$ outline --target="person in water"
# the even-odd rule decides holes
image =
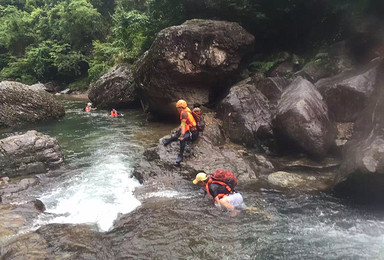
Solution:
[[[113,108],[110,113],[110,116],[116,118],[119,116],[120,116],[120,114],[117,110]]]
[[[183,160],[183,156],[186,144],[186,141],[193,141],[197,139],[199,134],[196,125],[197,125],[191,111],[187,106],[187,102],[183,100],[179,100],[176,104],[176,108],[179,114],[180,120],[181,122],[180,127],[176,133],[176,134],[167,139],[163,139],[162,142],[165,146],[169,144],[174,141],[179,140],[180,142],[180,150],[176,162],[178,164]]]
[[[243,201],[243,198],[241,194],[231,189],[228,185],[223,182],[219,181],[214,181],[203,172],[198,173],[193,181],[193,184],[198,184],[205,188],[206,192],[214,199],[215,206],[221,209],[226,209],[236,214],[241,210],[246,209],[246,207]]]
[[[94,109],[96,108],[92,108],[92,103],[87,103],[86,107],[83,109],[83,111],[88,112],[90,112]]]

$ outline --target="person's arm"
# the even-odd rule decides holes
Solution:
[[[179,140],[183,140],[184,138],[185,131],[185,127],[188,115],[187,116],[187,112],[185,112],[182,114],[182,118],[180,127],[181,131],[180,135]]]

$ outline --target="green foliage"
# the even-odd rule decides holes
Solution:
[[[67,0],[61,2],[52,9],[49,14],[50,27],[53,29],[52,32],[54,39],[71,44],[74,49],[85,51],[91,49],[92,40],[97,39],[100,35],[103,29],[103,26],[100,19],[101,15],[90,3],[85,0]]]
[[[142,54],[145,49],[149,47],[146,43],[150,33],[148,29],[150,26],[150,21],[148,16],[144,14],[137,11],[132,11],[126,12],[122,9],[118,9],[114,15],[113,20],[114,24],[112,28],[113,35],[114,35],[116,44],[125,48],[126,54],[126,59],[131,62],[138,58],[138,56]]]
[[[90,79],[96,80],[111,67],[123,62],[133,62],[148,49],[160,30],[167,27],[181,24],[186,20],[194,18],[236,21],[256,37],[256,42],[261,45],[256,48],[264,55],[285,50],[291,53],[308,54],[316,53],[320,47],[344,38],[355,32],[360,32],[367,28],[373,31],[384,34],[381,24],[384,10],[384,2],[375,0],[238,0],[0,0],[0,77],[28,82],[36,80],[44,81],[53,79],[68,82],[76,81],[89,75]],[[276,56],[265,59],[254,59],[250,66],[251,71],[268,72],[285,58]],[[317,58],[312,62],[327,62],[325,57]],[[296,62],[292,56],[290,61],[301,63],[299,58]]]
[[[147,13],[150,18],[152,22],[153,29],[157,32],[167,27],[180,24],[186,20],[186,12],[185,7],[186,9],[185,2],[187,1],[173,0],[147,0],[146,3],[147,9]]]
[[[0,53],[0,70],[7,66],[7,65],[10,61],[12,56],[11,57],[10,53],[6,52],[7,53]]]
[[[14,61],[7,64],[9,65],[1,71],[1,77],[8,79],[20,79],[23,74],[28,75],[28,78],[34,77],[35,78],[42,81],[55,79],[57,77],[70,77],[74,78],[80,75],[79,63],[84,60],[84,56],[78,52],[71,50],[70,45],[66,44],[61,45],[57,43],[49,41],[45,41],[36,46],[32,46],[28,47],[24,58],[14,59]]]
[[[83,91],[87,89],[90,83],[90,79],[88,77],[84,77],[79,79],[74,82],[71,83],[67,86],[72,90]]]
[[[278,53],[272,54],[272,55],[264,59],[254,61],[249,64],[248,69],[253,73],[261,73],[266,74],[272,70],[275,67],[285,61],[290,60],[294,63],[299,63],[300,59],[295,55],[290,55],[289,53],[285,52],[280,52]]]
[[[124,49],[112,43],[101,43],[98,41],[94,41],[93,46],[94,53],[93,54],[93,58],[90,63],[90,69],[88,70],[88,74],[91,80],[96,80],[105,73],[118,62],[118,58],[119,60],[122,55],[124,58]]]
[[[9,5],[10,6],[14,6],[19,9],[21,10],[24,6],[25,4],[25,0],[0,0],[0,5],[5,6]]]
[[[271,70],[277,63],[276,61],[254,61],[249,64],[249,70],[252,72],[257,72],[265,74]]]
[[[11,57],[9,62],[8,63],[7,67],[5,67],[1,70],[0,74],[0,78],[4,79],[13,80],[19,81],[26,84],[32,84],[36,82],[38,82],[37,81],[33,74],[34,74],[29,65],[29,64],[26,59],[22,58],[18,59],[15,57]]]
[[[18,10],[16,7],[8,5],[7,7],[0,9],[0,45],[5,47],[14,55],[20,56],[24,54],[25,47],[34,42],[34,32],[31,26],[31,19],[29,14],[23,11]]]

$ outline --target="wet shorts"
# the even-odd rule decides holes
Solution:
[[[233,193],[226,196],[227,201],[237,209],[245,209],[246,207],[243,201],[243,198],[241,194],[239,193]]]

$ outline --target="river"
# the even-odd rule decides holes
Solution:
[[[65,117],[58,120],[29,126],[19,132],[34,129],[57,138],[65,155],[65,166],[49,174],[42,186],[30,195],[41,199],[47,207],[47,212],[34,222],[32,230],[50,223],[87,223],[97,226],[98,230],[111,238],[114,254],[117,259],[329,259],[384,259],[384,212],[382,207],[377,208],[358,206],[345,199],[337,198],[328,193],[283,193],[269,188],[262,183],[239,184],[238,190],[242,192],[246,205],[258,208],[242,212],[236,218],[214,208],[209,200],[188,180],[182,180],[177,184],[146,189],[132,175],[134,163],[141,155],[145,148],[156,143],[160,137],[168,133],[174,126],[158,123],[149,123],[145,121],[145,116],[141,111],[133,110],[120,111],[125,116],[117,119],[108,117],[108,111],[96,110],[88,114],[81,111],[85,102],[62,100],[66,110]],[[113,228],[114,219],[128,213],[130,218],[130,225],[123,235]],[[14,134],[13,131],[0,134],[4,137]],[[135,189],[143,190],[135,194]]]

